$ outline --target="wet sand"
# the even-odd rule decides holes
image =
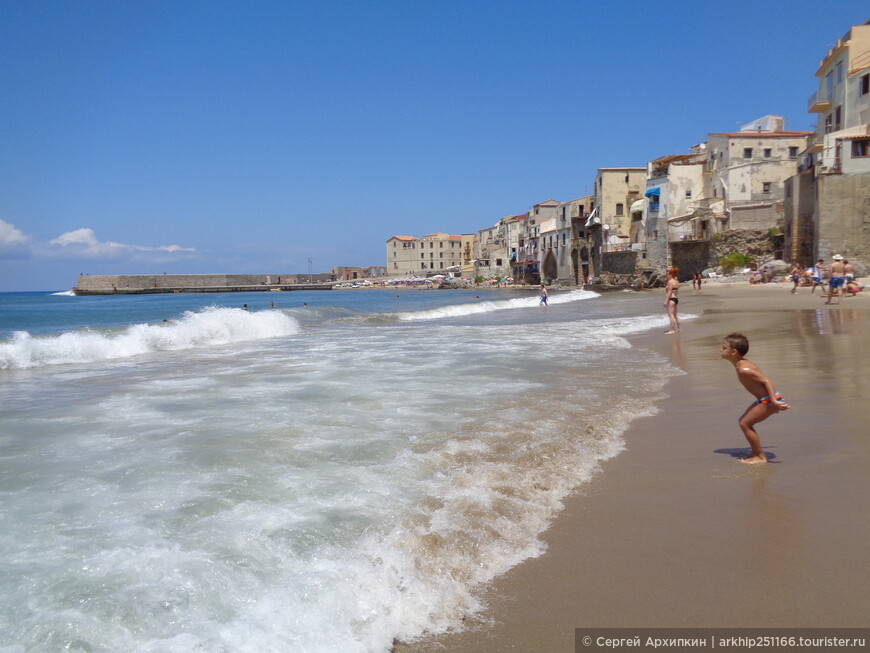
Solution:
[[[680,290],[680,310],[704,315],[685,323],[681,335],[651,333],[632,338],[637,346],[655,349],[687,373],[669,380],[659,414],[636,421],[625,435],[627,450],[603,465],[603,472],[568,500],[564,511],[544,536],[548,552],[515,568],[486,590],[487,612],[461,632],[396,647],[396,651],[502,652],[574,652],[574,628],[659,627],[870,627],[870,566],[866,565],[870,523],[870,290],[829,307],[805,288],[791,296],[789,283],[755,286],[710,282],[698,294],[684,283]],[[771,463],[745,466],[737,460],[750,451],[736,420],[753,399],[738,383],[733,366],[717,355],[723,335],[740,330],[750,339],[749,358],[771,377],[792,408],[759,424],[758,431]]]

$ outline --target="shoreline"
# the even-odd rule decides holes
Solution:
[[[870,377],[859,362],[870,359],[870,301],[863,293],[829,306],[805,287],[790,295],[791,284],[708,283],[697,293],[681,283],[681,310],[702,315],[684,324],[684,333],[672,336],[649,332],[629,337],[633,345],[654,350],[686,373],[670,378],[657,414],[634,421],[624,435],[627,450],[602,464],[602,472],[566,499],[563,511],[541,538],[549,545],[545,555],[524,561],[481,592],[488,608],[462,631],[396,645],[396,652],[574,651],[574,628],[661,627],[865,627],[870,613],[865,547],[870,534],[870,445],[863,427],[870,419]],[[736,461],[749,447],[735,422],[752,398],[738,384],[732,367],[717,355],[722,336],[740,330],[750,339],[749,355],[777,384],[792,408],[761,423],[758,429],[771,463],[744,466]]]

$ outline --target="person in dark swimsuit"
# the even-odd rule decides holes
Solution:
[[[681,329],[681,323],[677,313],[679,282],[677,278],[678,268],[673,268],[668,271],[669,278],[666,287],[666,296],[664,306],[666,309],[670,323],[670,329],[666,334],[672,334],[679,333]]]

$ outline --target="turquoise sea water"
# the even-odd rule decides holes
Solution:
[[[630,347],[625,335],[668,325],[659,303],[631,293],[552,292],[550,307],[541,308],[534,292],[499,290],[461,291],[354,290],[276,293],[83,297],[46,293],[0,293],[0,556],[0,651],[388,651],[393,641],[459,626],[463,617],[482,609],[480,590],[493,578],[546,548],[538,537],[559,511],[562,500],[623,447],[621,435],[633,418],[652,412],[672,369],[654,353]]]

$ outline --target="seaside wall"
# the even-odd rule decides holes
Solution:
[[[842,254],[848,259],[866,264],[870,261],[870,172],[860,174],[833,174],[821,175],[817,178],[818,190],[818,208],[817,217],[818,225],[817,256],[829,261],[833,254]]]
[[[298,275],[257,275],[227,274],[171,275],[164,274],[160,275],[79,275],[76,288],[87,291],[121,291],[143,289],[165,289],[252,286],[295,283]]]
[[[671,243],[671,261],[673,266],[679,268],[678,278],[681,282],[690,280],[695,272],[701,272],[716,264],[711,262],[711,246],[710,241],[684,241]]]
[[[616,274],[631,274],[635,272],[636,266],[637,252],[631,251],[619,251],[615,252],[602,252],[602,270]]]
[[[784,202],[785,216],[785,240],[783,258],[787,260],[797,260],[803,268],[811,265],[814,260],[813,246],[816,239],[815,204],[815,177],[813,168],[801,172],[785,181],[785,198]]]
[[[767,202],[751,204],[746,206],[732,205],[731,210],[731,228],[734,229],[766,231],[772,227],[783,223],[783,202]]]

